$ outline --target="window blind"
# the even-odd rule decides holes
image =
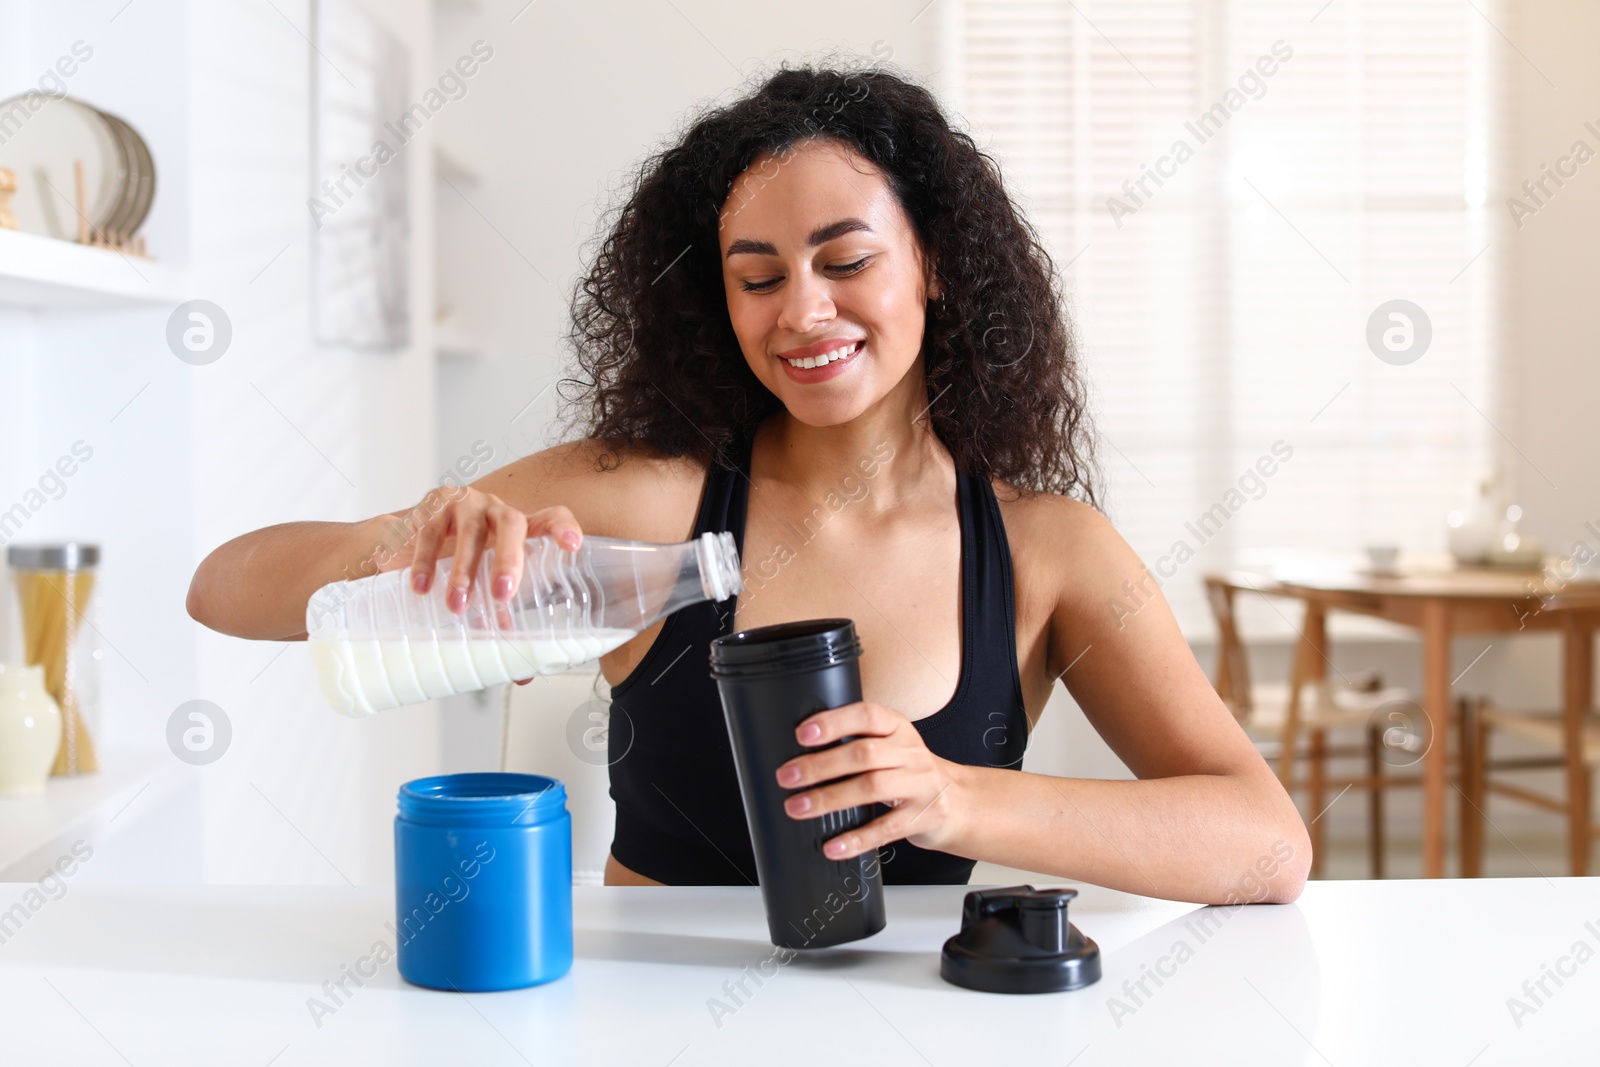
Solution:
[[[1110,518],[1157,576],[1187,635],[1204,641],[1213,631],[1200,580],[1208,568],[1392,542],[1408,550],[1442,550],[1445,513],[1469,499],[1495,459],[1495,263],[1485,199],[1498,87],[1492,45],[1505,14],[1492,4],[1439,0],[1340,0],[1325,7],[1258,0],[964,0],[949,6],[942,25],[943,95],[1001,170],[1065,275],[1067,306],[1080,338],[1101,440]],[[1373,313],[1393,299],[1416,304],[1432,331],[1427,350],[1411,362],[1380,358],[1367,341]],[[1252,628],[1289,633],[1290,620],[1255,605]]]

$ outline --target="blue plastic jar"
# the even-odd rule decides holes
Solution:
[[[562,782],[545,776],[505,773],[468,773],[421,778],[401,786],[395,824],[398,969],[406,981],[432,988],[472,992],[519,988],[554,980],[569,972],[573,959],[571,825]]]

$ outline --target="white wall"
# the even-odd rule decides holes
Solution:
[[[194,523],[199,553],[250,529],[295,519],[354,520],[419,501],[433,483],[433,375],[429,315],[431,210],[427,132],[402,150],[411,188],[411,345],[401,352],[367,353],[317,347],[310,339],[310,63],[320,63],[301,33],[310,33],[309,4],[275,5],[191,5],[188,106],[193,128],[193,269],[198,289],[230,313],[235,331],[233,347],[220,362],[194,369]],[[426,703],[360,721],[332,714],[317,692],[305,646],[242,642],[200,630],[200,694],[230,713],[235,746],[215,768],[207,798],[208,878],[220,881],[383,881],[391,872],[395,789],[406,778],[437,772],[437,707]],[[412,99],[429,78],[428,6],[413,2],[369,5],[410,49]],[[226,846],[242,837],[253,842],[249,851]]]
[[[1525,524],[1550,547],[1566,553],[1580,539],[1599,552],[1600,540],[1585,524],[1600,528],[1600,424],[1595,399],[1600,396],[1600,339],[1593,326],[1593,306],[1600,281],[1600,165],[1590,161],[1519,229],[1506,210],[1494,235],[1510,256],[1508,345],[1512,358],[1511,401],[1505,435],[1516,448],[1507,457],[1528,515]],[[1600,72],[1593,60],[1600,43],[1600,7],[1580,0],[1523,4],[1519,7],[1515,41],[1527,58],[1505,57],[1516,91],[1499,203],[1521,191],[1522,182],[1541,176],[1541,165],[1554,165],[1579,138],[1600,153],[1600,137],[1583,126],[1587,120],[1600,129]],[[1508,652],[1508,667],[1526,684],[1521,698],[1549,705],[1558,699],[1556,641],[1546,639]]]
[[[1593,327],[1593,308],[1600,271],[1600,165],[1591,160],[1519,229],[1505,210],[1493,239],[1506,245],[1514,267],[1508,279],[1513,313],[1509,342],[1514,359],[1515,395],[1507,436],[1527,458],[1512,457],[1530,528],[1550,546],[1566,550],[1580,537],[1600,551],[1600,540],[1582,528],[1586,521],[1600,527],[1600,423],[1594,404],[1600,393],[1600,336]],[[1499,204],[1520,192],[1522,182],[1540,176],[1541,164],[1554,166],[1579,138],[1600,153],[1600,136],[1583,126],[1587,120],[1600,129],[1600,71],[1593,59],[1600,44],[1600,7],[1578,0],[1556,3],[1524,3],[1519,10],[1516,42],[1528,60],[1513,55],[1506,58],[1518,92]]]
[[[201,697],[222,706],[234,731],[230,749],[161,813],[130,805],[123,826],[149,819],[150,833],[130,831],[107,845],[91,876],[255,882],[382,882],[391,875],[394,793],[401,780],[440,771],[438,707],[429,703],[360,722],[330,712],[316,688],[304,645],[245,642],[209,632],[188,618],[183,599],[196,564],[219,543],[250,529],[297,519],[352,520],[416,502],[435,482],[430,165],[426,132],[402,156],[411,181],[412,344],[400,353],[368,354],[316,347],[309,324],[310,31],[309,0],[271,4],[96,2],[70,5],[12,4],[0,12],[4,87],[23,88],[79,38],[95,50],[69,84],[72,94],[127,118],[149,142],[159,171],[156,201],[144,230],[152,257],[189,270],[193,297],[217,302],[233,323],[232,347],[210,366],[192,366],[175,358],[165,343],[169,306],[90,314],[7,311],[0,320],[8,398],[0,431],[0,499],[12,498],[78,436],[96,448],[64,497],[39,512],[24,532],[27,539],[78,536],[101,542],[106,659],[103,740],[108,745],[164,749],[167,718],[184,701]],[[428,4],[410,1],[370,5],[410,49],[412,89],[432,80]]]
[[[1600,6],[1581,0],[1523,0],[1503,30],[1516,44],[1500,53],[1513,94],[1505,128],[1505,159],[1489,203],[1502,209],[1491,237],[1505,257],[1508,374],[1503,404],[1504,462],[1527,514],[1523,525],[1550,550],[1565,554],[1581,539],[1591,551],[1600,551],[1600,538],[1586,524],[1600,529],[1600,423],[1595,411],[1600,392],[1600,338],[1593,327],[1593,306],[1600,284],[1600,163],[1589,162],[1519,228],[1505,205],[1508,197],[1526,198],[1520,187],[1583,140],[1591,152],[1600,152],[1600,136],[1583,125],[1588,121],[1600,129],[1600,71],[1593,60],[1600,45]],[[1489,668],[1479,689],[1503,704],[1526,707],[1559,707],[1560,647],[1556,636],[1500,640],[1481,665]],[[1564,819],[1496,798],[1490,818],[1509,833],[1524,825],[1549,833],[1564,834]],[[1530,785],[1559,795],[1563,779],[1554,773],[1527,777]]]
[[[695,108],[733,97],[747,75],[771,69],[780,61],[840,49],[872,58],[874,46],[914,70],[930,69],[933,14],[912,20],[926,0],[866,4],[833,2],[762,6],[694,0],[673,5],[610,0],[579,5],[531,5],[514,20],[526,0],[496,0],[474,8],[441,10],[434,65],[441,70],[480,38],[496,50],[494,56],[471,81],[469,94],[436,119],[438,139],[482,174],[478,185],[439,188],[440,291],[483,341],[487,356],[480,362],[441,364],[439,464],[452,461],[480,438],[496,446],[498,463],[544,446],[556,399],[553,387],[513,425],[510,420],[559,374],[570,292],[584,262],[580,248],[638,163],[671,141]]]

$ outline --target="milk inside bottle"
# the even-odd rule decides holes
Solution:
[[[568,669],[603,656],[670,613],[695,602],[724,600],[744,590],[737,550],[731,533],[707,533],[689,543],[665,544],[586,536],[577,550],[564,549],[551,537],[528,538],[522,578],[508,602],[489,597],[494,549],[485,549],[463,614],[450,613],[445,602],[452,559],[439,560],[428,594],[413,591],[408,568],[322,586],[307,602],[307,635],[322,692],[337,711],[354,716]]]

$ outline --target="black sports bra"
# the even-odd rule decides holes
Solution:
[[[687,606],[668,617],[650,649],[628,677],[612,688],[608,754],[616,820],[611,852],[618,862],[638,874],[669,884],[757,884],[756,866],[718,692],[709,672],[710,640],[731,632],[737,597]],[[997,501],[988,479],[957,470],[957,499],[961,530],[962,648],[959,682],[951,701],[938,712],[914,722],[931,752],[962,764],[1019,768],[1029,735],[1017,663],[1013,579],[1009,549]],[[711,464],[693,532],[731,531],[742,555],[753,433],[746,432],[737,446],[737,470]],[[879,849],[886,884],[967,883],[976,861],[900,841]]]

